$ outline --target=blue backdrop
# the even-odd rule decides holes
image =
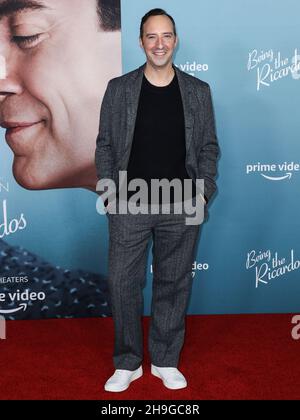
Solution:
[[[198,248],[197,263],[203,264],[201,270],[196,269],[189,313],[244,313],[267,312],[294,312],[300,309],[299,234],[299,181],[300,83],[299,2],[291,0],[285,2],[250,0],[246,1],[230,0],[223,2],[216,0],[189,0],[185,2],[167,0],[153,1],[123,0],[122,9],[123,68],[125,73],[144,62],[144,55],[138,44],[138,30],[141,16],[153,7],[161,7],[174,17],[180,41],[174,62],[182,69],[209,83],[212,88],[218,138],[221,150],[217,177],[218,193],[209,207],[210,218],[203,226]],[[151,284],[149,280],[146,292],[148,311]],[[298,73],[292,66],[297,59]]]

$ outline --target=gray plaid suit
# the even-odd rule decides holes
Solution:
[[[200,225],[185,225],[186,214],[175,214],[171,210],[171,214],[109,214],[109,271],[108,282],[115,328],[115,345],[113,357],[115,368],[133,370],[140,366],[143,356],[143,346],[141,318],[143,311],[143,288],[147,258],[148,245],[153,239],[153,290],[151,312],[151,319],[148,344],[151,361],[155,366],[170,367],[177,367],[181,349],[184,341],[185,319],[192,283],[192,264],[195,258]],[[100,124],[95,155],[95,161],[98,178],[112,178],[118,188],[118,172],[127,169],[134,132],[139,96],[145,63],[137,69],[120,77],[110,80],[102,104],[100,116]],[[209,85],[173,66],[176,72],[183,103],[185,126],[186,158],[186,170],[192,179],[204,179],[204,194],[209,201],[216,189],[215,180],[219,148],[216,136],[212,103]],[[205,218],[207,218],[207,205],[205,205]]]

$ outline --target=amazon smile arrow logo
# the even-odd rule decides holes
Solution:
[[[9,314],[17,312],[21,310],[25,311],[27,308],[27,304],[25,303],[21,303],[19,307],[12,309],[7,310],[1,309],[0,310],[0,314]]]
[[[260,174],[265,178],[269,180],[276,181],[278,181],[283,180],[288,178],[291,179],[292,175],[292,174],[290,171],[289,173],[285,173],[287,174],[283,176],[274,177],[263,174]]]

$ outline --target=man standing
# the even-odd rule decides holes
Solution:
[[[207,217],[207,203],[215,191],[216,163],[219,151],[215,129],[210,89],[208,84],[183,72],[173,65],[173,55],[178,41],[174,19],[162,9],[152,9],[142,18],[140,30],[140,44],[146,54],[147,62],[136,70],[110,81],[107,88],[102,105],[95,157],[98,179],[108,178],[120,187],[118,179],[119,172],[127,170],[127,180],[142,179],[149,185],[152,179],[193,180],[192,198],[203,202]],[[143,358],[141,317],[143,312],[143,283],[146,268],[148,242],[153,238],[153,290],[149,339],[149,348],[152,374],[162,379],[164,385],[171,390],[187,387],[187,380],[177,368],[181,349],[184,341],[185,319],[192,282],[192,264],[194,260],[200,224],[185,224],[185,214],[169,214],[123,214],[108,214],[110,240],[109,251],[109,286],[115,330],[114,365],[116,369],[105,385],[106,391],[119,392],[128,388],[131,382],[143,375],[141,362]],[[204,191],[197,192],[195,186],[197,179],[204,179]],[[172,194],[169,199],[172,210],[176,201]],[[164,199],[159,198],[160,210]],[[117,193],[115,204],[120,198]],[[112,208],[109,202],[107,209]]]

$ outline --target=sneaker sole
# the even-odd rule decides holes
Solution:
[[[130,384],[135,380],[139,379],[143,374],[143,369],[139,370],[133,374],[128,384],[122,387],[117,388],[110,388],[110,387],[105,385],[104,387],[105,391],[112,392],[120,392],[124,391],[129,388]]]
[[[151,367],[151,371],[152,375],[156,376],[157,377],[162,380],[163,383],[166,388],[173,390],[186,388],[187,387],[187,383],[182,385],[171,385],[166,383],[161,376],[155,369]]]

